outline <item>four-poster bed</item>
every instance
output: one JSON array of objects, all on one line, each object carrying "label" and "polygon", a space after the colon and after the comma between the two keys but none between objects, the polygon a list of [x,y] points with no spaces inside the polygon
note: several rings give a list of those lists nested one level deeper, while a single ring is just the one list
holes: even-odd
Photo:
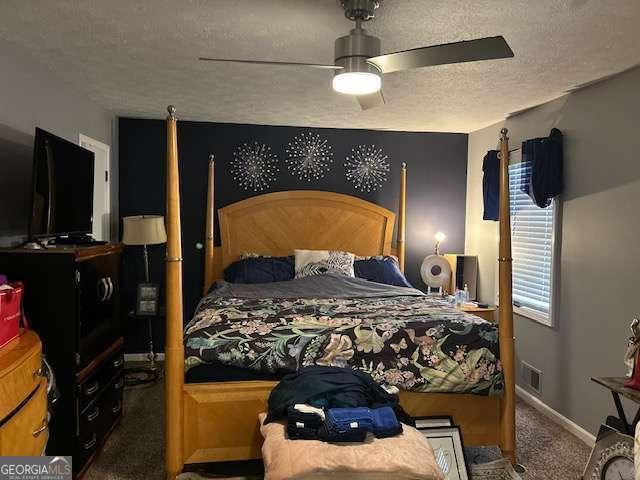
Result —
[{"label": "four-poster bed", "polygon": [[[167,257],[166,261],[167,325],[165,407],[166,477],[173,480],[185,464],[260,458],[261,442],[257,414],[266,410],[266,402],[270,392],[277,382],[259,380],[185,384],[184,365],[179,176],[175,109],[170,106],[167,121]],[[209,168],[206,221],[204,293],[222,274],[223,270],[243,252],[254,252],[265,255],[289,255],[295,248],[345,250],[361,255],[397,255],[403,270],[405,253],[406,185],[406,166],[402,166],[396,249],[392,249],[393,228],[396,216],[393,212],[366,201],[346,195],[315,191],[294,191],[265,194],[235,203],[219,210],[221,247],[214,247],[214,163],[211,157]],[[504,455],[515,463],[515,398],[513,328],[511,298],[511,260],[508,176],[508,139],[504,128],[501,133],[500,224],[500,288],[499,343],[505,386],[500,396],[482,396],[470,394],[400,392],[400,404],[412,416],[451,415],[461,427],[467,445],[499,445]]]}]

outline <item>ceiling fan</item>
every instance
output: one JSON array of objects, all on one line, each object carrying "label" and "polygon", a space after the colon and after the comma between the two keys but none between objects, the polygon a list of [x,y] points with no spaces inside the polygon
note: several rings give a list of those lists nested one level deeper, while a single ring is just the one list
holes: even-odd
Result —
[{"label": "ceiling fan", "polygon": [[348,35],[338,38],[335,42],[335,65],[328,65],[299,62],[286,62],[255,60],[229,59],[201,57],[198,60],[207,61],[306,67],[334,70],[333,89],[338,92],[355,96],[364,110],[385,103],[381,88],[382,83],[381,74],[416,68],[447,64],[514,57],[514,53],[502,36],[498,36],[423,47],[380,55],[381,43],[379,38],[368,34],[362,27],[362,23],[373,19],[375,10],[379,7],[381,0],[341,0],[341,4],[345,11],[345,16],[356,23]]}]

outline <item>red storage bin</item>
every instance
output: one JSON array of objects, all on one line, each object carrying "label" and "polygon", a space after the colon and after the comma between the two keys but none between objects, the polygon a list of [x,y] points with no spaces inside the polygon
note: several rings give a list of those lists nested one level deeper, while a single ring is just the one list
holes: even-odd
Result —
[{"label": "red storage bin", "polygon": [[21,281],[0,286],[0,348],[19,336],[20,330],[20,325],[27,322],[23,319],[22,305],[22,301],[24,293],[24,287]]}]

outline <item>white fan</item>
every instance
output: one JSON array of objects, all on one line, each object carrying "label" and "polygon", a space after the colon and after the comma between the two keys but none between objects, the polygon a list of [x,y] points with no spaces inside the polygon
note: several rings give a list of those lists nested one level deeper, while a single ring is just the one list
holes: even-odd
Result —
[{"label": "white fan", "polygon": [[441,244],[446,238],[445,234],[441,232],[436,232],[435,237],[436,242],[433,255],[428,256],[423,260],[420,271],[423,282],[428,286],[428,294],[433,289],[437,289],[438,293],[442,294],[445,287],[449,285],[452,273],[451,267],[449,263],[440,253],[439,249]]},{"label": "white fan", "polygon": [[420,271],[422,279],[426,285],[430,288],[442,289],[449,285],[452,273],[450,264],[443,256],[435,254],[428,256],[423,260]]}]

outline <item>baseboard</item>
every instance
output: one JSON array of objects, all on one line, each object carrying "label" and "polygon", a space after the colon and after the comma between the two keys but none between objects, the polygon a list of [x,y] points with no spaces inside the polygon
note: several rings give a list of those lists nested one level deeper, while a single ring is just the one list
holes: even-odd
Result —
[{"label": "baseboard", "polygon": [[520,386],[516,385],[516,395],[522,400],[545,416],[571,433],[588,446],[592,448],[595,443],[595,436],[574,422],[550,407],[538,398],[533,395]]},{"label": "baseboard", "polygon": [[[135,362],[148,361],[148,353],[129,353],[124,355],[125,362]],[[165,357],[165,353],[156,353],[156,361],[164,361]]]}]

